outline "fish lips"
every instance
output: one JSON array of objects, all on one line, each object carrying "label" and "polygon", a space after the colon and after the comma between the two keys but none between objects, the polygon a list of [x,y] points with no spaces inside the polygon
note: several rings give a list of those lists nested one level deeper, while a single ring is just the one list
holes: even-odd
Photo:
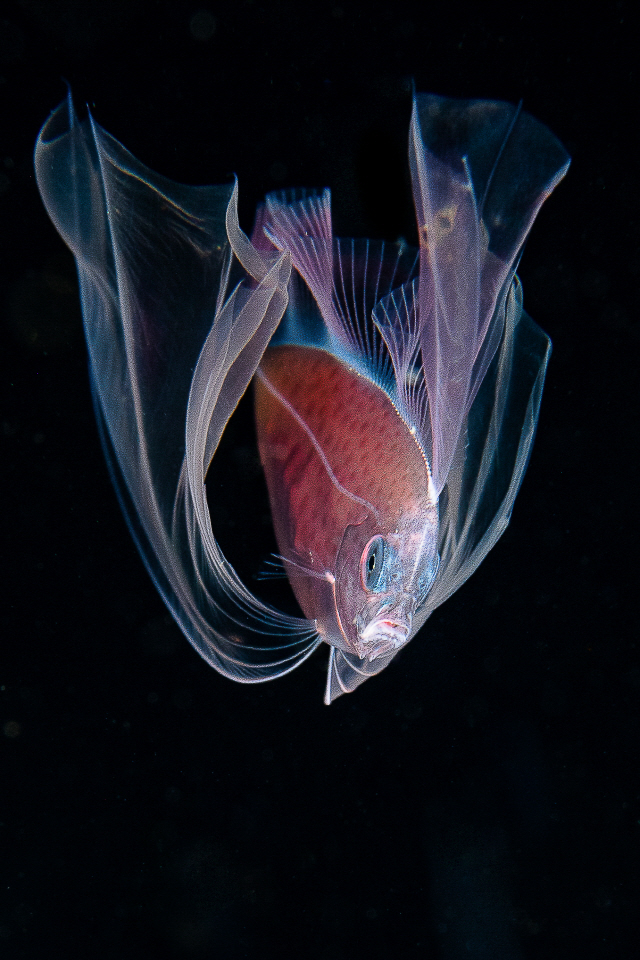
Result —
[{"label": "fish lips", "polygon": [[416,607],[416,598],[409,594],[403,594],[401,598],[385,602],[373,616],[367,615],[366,606],[356,619],[357,637],[354,648],[359,658],[371,662],[379,657],[396,651],[410,639],[413,617]]}]

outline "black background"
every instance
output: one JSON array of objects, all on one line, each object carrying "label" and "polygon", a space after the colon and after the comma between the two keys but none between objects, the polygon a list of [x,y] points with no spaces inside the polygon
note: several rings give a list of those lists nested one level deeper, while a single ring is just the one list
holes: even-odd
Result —
[{"label": "black background", "polygon": [[[14,2],[4,4],[0,26],[0,155],[2,354],[3,603],[0,671],[1,827],[0,957],[13,958],[350,958],[629,958],[637,956],[639,806],[637,705],[640,688],[636,619],[638,476],[637,438],[639,233],[637,36],[628,3],[552,7],[513,5],[511,11],[395,2],[315,4],[236,1],[206,7],[177,2]],[[574,158],[568,176],[541,211],[520,266],[527,310],[553,338],[554,347],[532,460],[508,530],[480,569],[385,672],[327,709],[322,703],[326,656],[319,653],[290,676],[269,684],[243,687],[219,676],[200,659],[174,626],[142,567],[109,483],[93,420],[73,262],[40,206],[31,156],[38,129],[65,93],[63,77],[104,127],[154,170],[189,184],[239,179],[241,224],[249,231],[255,204],[268,190],[291,185],[331,186],[338,234],[412,238],[406,145],[412,79],[419,91],[519,101],[557,134]],[[249,415],[243,412],[226,442],[217,483],[220,538],[250,575],[271,548]]]}]

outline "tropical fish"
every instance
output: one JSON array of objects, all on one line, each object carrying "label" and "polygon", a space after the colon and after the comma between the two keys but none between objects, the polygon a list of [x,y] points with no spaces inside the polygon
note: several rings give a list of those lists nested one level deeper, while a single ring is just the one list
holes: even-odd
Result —
[{"label": "tropical fish", "polygon": [[[515,273],[527,234],[542,203],[568,169],[568,155],[549,130],[522,110],[506,103],[414,96],[408,152],[419,245],[334,239],[329,191],[271,194],[258,211],[251,239],[239,229],[236,185],[188,188],[151,172],[89,117],[79,123],[69,96],[46,121],[35,147],[37,184],[52,221],[76,258],[95,409],[103,447],[124,514],[145,564],[173,616],[194,647],[218,672],[244,683],[271,679],[295,668],[324,642],[330,647],[325,703],[381,671],[421,628],[431,613],[465,582],[504,531],[525,471],[536,426],[551,341],[522,309],[522,290]],[[253,379],[259,447],[280,555],[304,617],[289,617],[253,596],[224,557],[212,530],[204,483],[225,426]]]}]

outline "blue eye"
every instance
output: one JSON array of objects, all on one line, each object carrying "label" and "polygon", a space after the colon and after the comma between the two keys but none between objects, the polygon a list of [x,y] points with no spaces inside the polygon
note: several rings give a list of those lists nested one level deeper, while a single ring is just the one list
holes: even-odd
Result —
[{"label": "blue eye", "polygon": [[364,587],[369,591],[375,592],[380,586],[385,559],[386,549],[386,545],[384,540],[381,536],[376,536],[369,541],[363,552],[361,560],[361,576]]}]

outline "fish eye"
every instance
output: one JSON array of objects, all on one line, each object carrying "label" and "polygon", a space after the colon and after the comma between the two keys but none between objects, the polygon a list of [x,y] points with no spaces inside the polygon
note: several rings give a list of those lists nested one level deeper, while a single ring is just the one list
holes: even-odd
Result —
[{"label": "fish eye", "polygon": [[363,552],[361,560],[361,576],[362,582],[366,590],[371,591],[376,591],[379,587],[382,576],[386,550],[386,545],[384,539],[379,536],[374,536],[367,544]]}]

